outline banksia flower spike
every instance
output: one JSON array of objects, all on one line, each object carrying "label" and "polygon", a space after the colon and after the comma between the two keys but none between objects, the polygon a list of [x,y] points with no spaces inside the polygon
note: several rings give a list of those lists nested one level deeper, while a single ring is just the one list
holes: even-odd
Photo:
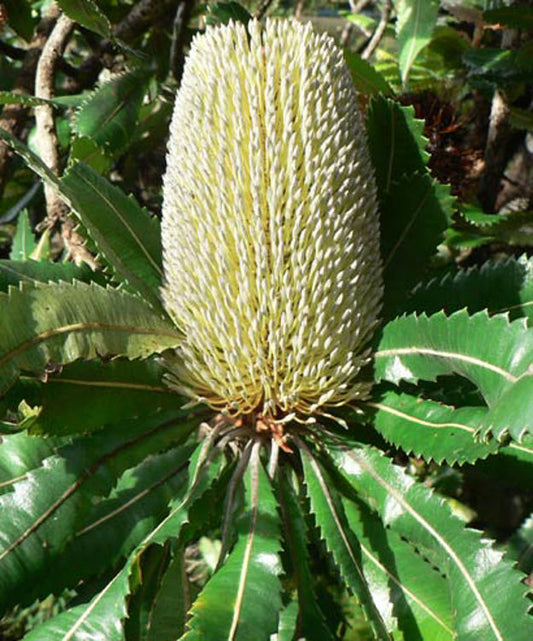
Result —
[{"label": "banksia flower spike", "polygon": [[194,39],[177,98],[172,122],[164,190],[162,235],[164,254],[165,281],[162,293],[165,307],[185,337],[171,377],[182,392],[232,416],[253,415],[283,421],[294,417],[306,421],[330,407],[366,397],[370,383],[357,381],[357,376],[370,357],[368,342],[376,325],[381,303],[382,286],[376,192],[361,116],[356,105],[356,95],[341,52],[327,35],[316,35],[308,24],[270,20],[263,26],[256,21],[213,28]]}]

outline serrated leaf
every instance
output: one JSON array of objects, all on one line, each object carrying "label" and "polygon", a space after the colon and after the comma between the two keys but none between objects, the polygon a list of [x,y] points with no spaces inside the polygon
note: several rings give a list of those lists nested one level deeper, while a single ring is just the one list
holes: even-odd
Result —
[{"label": "serrated leaf", "polygon": [[111,37],[112,33],[111,24],[106,16],[94,0],[57,0],[57,3],[66,15],[76,22],[88,29],[104,37]]},{"label": "serrated leaf", "polygon": [[163,381],[164,369],[157,361],[126,361],[116,360],[108,363],[94,362],[77,362],[67,366],[60,372],[50,374],[45,382],[37,376],[22,375],[18,382],[7,394],[6,403],[13,411],[21,398],[31,405],[40,407],[41,411],[29,429],[30,433],[40,435],[64,435],[87,434],[108,424],[136,417],[148,417],[162,411],[178,409],[186,402],[174,393]]},{"label": "serrated leaf", "polygon": [[310,502],[311,510],[328,549],[336,563],[346,584],[357,597],[361,604],[377,639],[390,640],[389,630],[384,622],[371,594],[363,572],[360,547],[349,527],[340,498],[327,473],[321,467],[306,447],[300,448],[306,489]]},{"label": "serrated leaf", "polygon": [[482,266],[447,274],[441,279],[436,278],[426,283],[422,283],[415,288],[412,295],[407,302],[407,311],[425,312],[431,314],[443,310],[448,314],[466,308],[470,314],[486,309],[493,313],[509,312],[512,318],[524,316],[533,321],[533,259],[524,254],[520,258],[509,257],[504,260],[493,260],[485,262]]},{"label": "serrated leaf", "polygon": [[[455,620],[454,625],[458,641],[529,641],[533,632],[533,621],[527,616],[528,604],[521,581],[522,575],[503,559],[502,553],[497,551],[475,531],[466,529],[461,520],[453,515],[444,500],[433,494],[421,484],[416,482],[378,452],[367,446],[359,445],[347,448],[338,440],[328,448],[337,467],[362,499],[380,515],[386,525],[417,548],[446,574]],[[500,591],[494,587],[505,585],[506,598],[502,600]]]},{"label": "serrated leaf", "polygon": [[209,457],[209,449],[205,442],[200,444],[192,457],[189,467],[189,485],[184,497],[181,492],[172,502],[170,513],[152,531],[148,533],[130,556],[121,571],[89,602],[67,611],[52,619],[32,632],[33,637],[29,637],[23,641],[40,641],[44,637],[49,641],[85,641],[89,638],[93,641],[120,641],[124,640],[123,621],[127,613],[125,602],[130,592],[130,576],[139,563],[143,551],[153,544],[162,544],[171,539],[178,539],[183,527],[189,520],[189,509],[219,475],[223,463],[220,450],[210,450],[214,456]]},{"label": "serrated leaf", "polygon": [[437,19],[439,4],[438,0],[394,0],[397,15],[396,30],[398,41],[398,54],[402,83],[406,84],[412,66],[419,53],[430,41]]},{"label": "serrated leaf", "polygon": [[429,317],[412,315],[400,317],[386,325],[375,358],[376,379],[399,383],[402,379],[413,383],[420,379],[435,381],[436,377],[455,373],[468,379],[479,389],[489,407],[493,406],[529,367],[533,357],[533,330],[528,328],[523,320],[510,321],[503,315],[489,317],[485,311],[471,316],[464,310],[447,317],[442,312]]},{"label": "serrated leaf", "polygon": [[307,547],[307,528],[303,514],[286,474],[282,474],[279,481],[280,503],[283,518],[284,536],[287,548],[292,560],[293,571],[298,593],[298,602],[300,611],[299,628],[308,641],[333,641],[334,637],[328,627],[313,590],[314,581],[309,562]]},{"label": "serrated leaf", "polygon": [[32,253],[37,247],[37,243],[32,231],[27,210],[23,210],[18,217],[17,225],[9,257],[12,261],[27,261],[30,257]]},{"label": "serrated leaf", "polygon": [[382,201],[381,209],[382,225],[381,246],[384,263],[385,295],[388,306],[393,305],[404,299],[411,286],[417,282],[443,238],[443,234],[448,224],[452,206],[448,188],[426,174],[412,174],[391,185],[386,197]]},{"label": "serrated leaf", "polygon": [[478,431],[480,438],[486,439],[491,435],[500,441],[507,435],[520,442],[526,432],[533,434],[533,381],[533,374],[524,374],[514,383],[488,411],[480,423]]},{"label": "serrated leaf", "polygon": [[86,97],[78,109],[73,124],[73,130],[79,136],[93,140],[100,146],[113,155],[127,146],[131,139],[131,133],[137,122],[142,102],[151,73],[145,69],[135,69],[116,76],[103,84]]},{"label": "serrated leaf", "polygon": [[181,548],[173,557],[161,580],[159,589],[151,605],[150,610],[145,641],[174,641],[184,633],[187,612],[188,592],[187,579],[183,554]]},{"label": "serrated leaf", "polygon": [[122,621],[127,615],[126,599],[130,592],[129,578],[126,572],[120,572],[115,577],[102,591],[87,604],[80,605],[61,613],[43,624],[32,630],[29,634],[24,636],[22,641],[73,641],[83,641],[89,639],[93,641],[123,641]]},{"label": "serrated leaf", "polygon": [[369,106],[367,120],[369,146],[375,170],[380,204],[381,248],[384,265],[386,315],[404,299],[409,289],[417,282],[442,239],[453,213],[453,200],[449,186],[441,185],[429,175],[426,165],[429,157],[425,149],[428,140],[423,136],[424,123],[414,117],[414,108],[404,107],[382,96],[372,98]]},{"label": "serrated leaf", "polygon": [[487,214],[478,208],[474,206],[463,205],[460,212],[462,217],[460,221],[466,228],[467,232],[480,235],[488,240],[496,240],[513,244],[532,244],[533,240],[533,212],[529,211],[515,211],[503,212],[499,214]]},{"label": "serrated leaf", "polygon": [[361,547],[363,569],[371,590],[373,597],[385,620],[391,619],[397,623],[398,628],[403,634],[403,638],[410,641],[422,641],[426,639],[433,641],[452,641],[455,637],[453,628],[451,607],[445,578],[406,542],[393,531],[384,527],[383,523],[362,503],[344,499],[343,504],[350,527],[356,536]]},{"label": "serrated leaf", "polygon": [[127,196],[118,188],[112,185],[89,167],[80,163],[70,168],[61,180],[28,148],[6,131],[0,128],[0,138],[19,154],[33,171],[57,190],[61,197],[73,210],[118,278],[127,283],[147,299],[156,308],[161,309],[158,292],[162,276],[160,234],[158,222],[142,209],[134,199]]},{"label": "serrated leaf", "polygon": [[156,308],[160,310],[159,291],[162,275],[162,256],[159,224],[132,198],[97,174],[93,169],[80,163],[68,169],[62,181],[62,186],[71,197],[71,202],[77,216],[100,252],[119,279],[126,282]]},{"label": "serrated leaf", "polygon": [[358,93],[368,96],[378,94],[382,94],[386,96],[393,96],[393,90],[383,76],[369,63],[358,54],[346,48],[344,50],[344,56],[355,86]]},{"label": "serrated leaf", "polygon": [[392,184],[404,176],[425,171],[429,157],[426,148],[428,141],[423,134],[425,121],[415,118],[415,112],[413,106],[403,106],[398,103],[383,96],[374,96],[370,102],[367,113],[367,126],[370,152],[372,157],[379,194],[385,194],[389,190]]},{"label": "serrated leaf", "polygon": [[483,443],[476,440],[475,435],[486,416],[487,409],[479,407],[467,407],[455,408],[406,394],[399,394],[391,391],[386,393],[376,402],[369,403],[375,411],[373,424],[379,433],[389,442],[402,449],[407,453],[422,457],[427,461],[434,460],[438,463],[445,461],[450,465],[467,463],[472,463],[481,458],[485,458],[498,450],[498,443],[494,441]]},{"label": "serrated leaf", "polygon": [[0,294],[0,304],[3,310],[0,320],[0,392],[5,391],[17,378],[20,371],[44,371],[48,365],[66,364],[81,358],[90,359],[105,355],[124,356],[130,359],[145,358],[154,353],[178,346],[180,337],[176,329],[167,321],[152,311],[150,307],[139,298],[115,290],[102,288],[98,285],[76,282],[29,286],[22,285],[20,289],[11,289],[8,294]]},{"label": "serrated leaf", "polygon": [[125,470],[143,460],[149,455],[166,449],[184,440],[197,423],[194,419],[186,421],[176,412],[147,421],[124,422],[102,434],[78,440],[61,448],[54,454],[43,461],[41,466],[26,472],[25,479],[13,485],[13,491],[0,497],[0,508],[10,515],[9,520],[3,520],[0,526],[0,600],[2,612],[6,606],[32,602],[32,593],[41,588],[34,578],[41,572],[50,572],[54,561],[77,529],[81,527],[92,508],[94,499],[108,494],[117,479]]},{"label": "serrated leaf", "polygon": [[191,610],[192,617],[188,624],[189,630],[183,638],[188,640],[217,641],[222,638],[232,641],[246,641],[253,639],[268,641],[271,634],[277,630],[279,611],[281,607],[281,585],[279,579],[281,564],[279,557],[280,541],[280,528],[276,502],[270,483],[259,458],[259,449],[254,446],[245,478],[246,496],[244,512],[238,523],[238,540],[224,564],[207,583],[198,597]]},{"label": "serrated leaf", "polygon": [[10,286],[17,286],[21,283],[56,282],[63,281],[67,283],[76,280],[86,282],[90,282],[94,280],[103,286],[105,281],[101,274],[94,273],[87,265],[79,266],[72,263],[54,263],[43,260],[42,261],[30,260],[0,260],[0,292],[6,292]]}]

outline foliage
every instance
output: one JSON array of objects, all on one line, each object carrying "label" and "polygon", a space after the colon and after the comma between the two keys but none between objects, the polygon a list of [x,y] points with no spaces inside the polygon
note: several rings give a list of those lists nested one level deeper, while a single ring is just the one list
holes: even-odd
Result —
[{"label": "foliage", "polygon": [[[302,3],[219,3],[139,2],[144,13],[127,0],[56,0],[61,11],[76,23],[55,75],[55,97],[35,97],[23,78],[36,75],[29,44],[39,47],[38,27],[47,35],[59,9],[28,0],[3,0],[0,22],[0,105],[0,154],[9,147],[14,156],[0,155],[0,440],[0,637],[30,641],[308,640],[529,641],[533,635],[530,611],[533,538],[531,479],[533,463],[533,239],[532,193],[519,193],[502,203],[503,187],[489,205],[476,165],[496,162],[485,149],[488,115],[496,95],[507,101],[506,156],[497,180],[531,135],[533,15],[528,3],[470,0],[459,3],[413,0],[371,2],[357,15],[336,4],[332,18],[319,2],[307,2],[305,14],[321,29],[343,25],[347,64],[359,93],[378,190],[385,286],[382,322],[375,335],[368,375],[375,378],[371,398],[356,407],[343,407],[319,424],[288,423],[285,442],[223,421],[204,405],[190,407],[168,383],[166,364],[184,337],[160,304],[163,264],[160,235],[161,184],[168,126],[190,38],[208,25],[247,20],[260,9],[286,20]],[[49,105],[57,129],[66,132],[58,176],[39,156],[33,108]],[[69,219],[50,224],[44,195],[35,176],[55,189],[69,209]],[[387,20],[370,62],[364,53],[383,16]]]}]

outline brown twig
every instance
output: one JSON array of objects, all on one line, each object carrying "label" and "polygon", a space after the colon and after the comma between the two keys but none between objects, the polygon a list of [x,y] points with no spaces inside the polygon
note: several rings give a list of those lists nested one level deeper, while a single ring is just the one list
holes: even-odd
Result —
[{"label": "brown twig", "polygon": [[383,0],[380,20],[377,27],[368,44],[360,56],[367,61],[379,45],[385,32],[392,10],[392,0]]},{"label": "brown twig", "polygon": [[[498,88],[494,93],[492,100],[484,157],[484,166],[478,188],[478,197],[485,210],[490,213],[494,212],[499,192],[501,188],[503,173],[515,147],[516,141],[509,119],[510,110],[506,95],[502,89]],[[514,29],[507,29],[502,32],[501,49],[513,49],[518,40],[519,32]]]},{"label": "brown twig", "polygon": [[253,17],[259,20],[263,18],[273,3],[274,0],[262,0],[259,4],[254,13]]},{"label": "brown twig", "polygon": [[[33,37],[23,59],[21,68],[12,91],[14,93],[33,94],[34,88],[35,70],[43,46],[55,23],[55,17],[47,16],[41,20],[36,29]],[[18,136],[23,128],[28,111],[25,105],[8,105],[2,110],[0,121],[0,127],[6,130],[14,136]],[[10,148],[0,141],[0,197],[3,192],[11,154]]]},{"label": "brown twig", "polygon": [[[42,49],[41,55],[37,64],[35,82],[35,96],[39,98],[50,99],[55,96],[54,83],[55,71],[68,43],[75,24],[69,17],[63,14],[58,19]],[[68,217],[68,208],[52,185],[45,184],[44,188],[47,216],[43,226],[51,228],[57,224],[61,226],[61,236],[67,249],[67,257],[71,258],[78,264],[85,262],[95,269],[96,265],[94,259],[84,246],[83,240],[75,230],[73,221]],[[36,143],[41,158],[54,174],[59,175],[61,170],[57,138],[52,105],[44,104],[35,108],[36,130]]]},{"label": "brown twig", "polygon": [[360,1],[353,0],[349,0],[349,2],[350,10],[352,14],[356,14],[362,11],[370,2],[370,0],[358,0]]},{"label": "brown twig", "polygon": [[187,26],[191,16],[194,4],[194,0],[181,0],[178,6],[174,20],[170,56],[170,69],[175,79],[179,84],[183,71],[185,58],[184,53],[185,38]]},{"label": "brown twig", "polygon": [[294,16],[297,20],[301,20],[303,16],[303,13],[305,8],[306,0],[297,0],[295,7]]},{"label": "brown twig", "polygon": [[[57,63],[63,54],[75,24],[67,15],[60,15],[48,39],[43,47],[42,52],[37,65],[35,83],[35,94],[36,98],[51,99],[55,96],[54,83],[54,77]],[[57,176],[60,172],[59,154],[52,105],[44,104],[35,108],[36,130],[37,130],[36,141],[40,156],[43,161]],[[51,225],[65,216],[65,206],[55,190],[49,185],[45,185],[45,195],[47,210],[47,216]]]}]

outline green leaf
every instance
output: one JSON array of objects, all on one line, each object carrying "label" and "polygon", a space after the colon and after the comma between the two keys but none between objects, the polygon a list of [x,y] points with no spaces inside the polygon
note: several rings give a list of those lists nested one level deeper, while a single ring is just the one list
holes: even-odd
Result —
[{"label": "green leaf", "polygon": [[158,292],[162,276],[160,234],[158,222],[142,209],[134,199],[127,196],[118,188],[112,185],[89,167],[80,163],[70,168],[62,180],[58,179],[40,159],[23,144],[0,127],[0,137],[21,156],[33,171],[56,189],[67,204],[72,207],[100,251],[119,279],[126,282],[157,308],[161,309]]},{"label": "green leaf", "polygon": [[83,641],[89,638],[93,641],[124,641],[123,622],[126,615],[126,601],[130,592],[130,577],[139,564],[143,551],[153,544],[163,545],[168,539],[178,539],[183,527],[189,521],[189,510],[218,476],[221,469],[222,458],[220,450],[210,450],[208,440],[200,444],[192,457],[189,467],[189,485],[184,497],[181,491],[172,503],[170,513],[152,531],[148,533],[130,556],[121,571],[89,602],[66,611],[33,631],[24,641],[40,641],[45,638],[49,641]]},{"label": "green leaf", "polygon": [[48,567],[44,567],[40,580],[39,591],[42,595],[57,589],[59,585],[75,585],[76,581],[98,575],[115,566],[143,541],[167,514],[169,501],[184,494],[187,479],[186,474],[188,459],[191,453],[191,445],[177,447],[158,455],[153,455],[124,473],[109,496],[98,503],[79,525],[72,539]]},{"label": "green leaf", "polygon": [[467,232],[472,232],[491,239],[512,244],[533,244],[533,232],[531,228],[531,222],[533,218],[533,212],[527,211],[511,211],[495,215],[493,214],[487,214],[475,206],[463,205],[460,212],[462,218],[459,222],[466,221]]},{"label": "green leaf", "polygon": [[0,138],[20,156],[24,160],[28,167],[34,171],[40,178],[56,188],[61,194],[60,186],[61,186],[59,178],[44,164],[40,158],[25,145],[7,131],[0,127]]},{"label": "green leaf", "polygon": [[75,107],[81,104],[85,97],[84,95],[71,95],[59,96],[49,99],[39,98],[31,95],[18,93],[7,91],[0,91],[0,104],[15,105],[22,105],[30,107],[37,106],[44,104],[49,104],[53,106],[66,107]]},{"label": "green leaf", "polygon": [[185,570],[183,551],[179,549],[170,562],[168,567],[161,579],[160,586],[151,605],[145,641],[174,641],[184,633],[187,612],[188,594],[187,576]]},{"label": "green leaf", "polygon": [[512,385],[490,409],[481,422],[479,428],[480,437],[486,439],[493,436],[500,441],[509,436],[518,441],[528,432],[533,434],[533,380],[533,374],[524,374]]},{"label": "green leaf", "polygon": [[497,24],[504,25],[509,28],[514,28],[529,31],[533,31],[533,8],[525,6],[506,6],[498,8],[490,9],[483,12],[483,17],[484,21],[490,24]]},{"label": "green leaf", "polygon": [[27,635],[23,637],[23,641],[78,641],[89,639],[93,641],[123,641],[122,620],[127,616],[126,599],[130,591],[129,578],[127,573],[122,571],[95,597],[87,604],[79,605],[60,614],[34,629]]},{"label": "green leaf", "polygon": [[333,641],[334,637],[328,627],[313,590],[314,579],[310,568],[307,547],[307,528],[302,511],[286,474],[282,473],[279,481],[280,505],[283,518],[284,532],[284,537],[288,551],[291,557],[294,578],[298,592],[298,602],[301,614],[299,627],[302,633],[308,641]]},{"label": "green leaf", "polygon": [[31,41],[34,29],[37,23],[36,19],[32,17],[32,11],[30,3],[26,0],[3,0],[3,4],[7,13],[8,23],[13,30],[28,43]]},{"label": "green leaf", "polygon": [[451,641],[455,638],[449,596],[445,578],[440,574],[408,543],[404,541],[392,530],[385,528],[381,520],[362,503],[344,499],[343,503],[346,515],[351,529],[357,537],[361,548],[363,569],[375,601],[385,620],[396,620],[405,640],[413,641]]},{"label": "green leaf", "polygon": [[23,210],[20,214],[18,218],[16,230],[9,256],[10,260],[19,261],[27,261],[30,257],[32,253],[37,247],[37,243],[32,231],[27,210]]},{"label": "green leaf", "polygon": [[208,5],[208,13],[206,17],[206,25],[211,26],[219,24],[227,24],[231,21],[246,24],[252,19],[252,15],[240,4],[231,0],[230,2],[216,2]]},{"label": "green leaf", "polygon": [[392,185],[381,205],[381,217],[383,221],[381,238],[386,302],[387,306],[396,305],[403,300],[411,287],[417,282],[443,238],[443,233],[448,225],[452,207],[452,201],[448,186],[442,185],[426,174],[413,174]]},{"label": "green leaf", "polygon": [[89,167],[80,163],[70,168],[63,178],[62,185],[66,193],[70,196],[73,209],[98,249],[119,279],[126,282],[156,308],[160,310],[159,292],[162,276],[162,265],[160,231],[158,221],[141,208],[133,197],[129,197],[122,191],[108,182]]},{"label": "green leaf", "polygon": [[367,120],[369,147],[375,170],[380,204],[381,247],[384,264],[385,290],[385,305],[388,312],[404,299],[409,289],[420,280],[421,274],[441,241],[453,211],[453,200],[449,186],[441,185],[429,175],[426,166],[429,157],[425,149],[428,140],[423,136],[424,123],[414,117],[414,108],[404,107],[382,96],[372,98],[369,106]]},{"label": "green leaf", "polygon": [[58,439],[46,439],[29,436],[25,433],[3,436],[0,451],[0,493],[10,492],[14,490],[15,484],[25,479],[27,473],[33,469],[39,467],[44,459],[53,454],[58,444]]},{"label": "green leaf", "polygon": [[270,641],[293,641],[296,633],[298,614],[299,609],[298,607],[298,603],[296,600],[290,602],[287,606],[282,609],[280,613],[280,620],[277,633],[270,636]]},{"label": "green leaf", "polygon": [[[337,467],[358,494],[382,519],[385,525],[416,547],[446,575],[451,596],[451,603],[455,616],[454,625],[458,641],[500,641],[504,640],[529,641],[533,632],[533,621],[527,616],[528,604],[521,576],[485,538],[475,531],[466,529],[460,519],[452,514],[445,501],[415,481],[378,452],[367,446],[345,447],[339,440],[328,449]],[[505,599],[501,598],[500,590],[494,590],[497,585],[505,585]]]},{"label": "green leaf", "polygon": [[21,285],[21,289],[11,289],[8,294],[0,294],[0,304],[3,310],[0,320],[0,392],[4,391],[17,379],[20,370],[43,371],[50,365],[66,364],[81,358],[89,359],[105,355],[122,355],[130,359],[143,358],[179,345],[181,337],[174,327],[154,312],[139,298],[114,290],[77,282],[73,284],[62,283],[30,286]]},{"label": "green leaf", "polygon": [[448,317],[441,312],[429,317],[412,315],[400,317],[386,325],[375,358],[376,379],[389,381],[398,384],[402,379],[414,383],[420,379],[434,381],[436,377],[455,373],[468,379],[479,389],[489,407],[495,404],[528,368],[533,358],[533,330],[528,328],[522,319],[510,323],[506,316],[500,315],[490,318],[485,311],[471,316],[463,310]]},{"label": "green leaf", "polygon": [[13,410],[18,405],[19,399],[24,398],[29,405],[41,407],[41,411],[28,430],[33,434],[62,435],[87,434],[108,424],[135,417],[147,417],[166,410],[179,409],[185,402],[163,382],[164,367],[154,360],[133,362],[117,360],[108,363],[94,362],[77,362],[67,366],[58,373],[51,373],[45,382],[38,377],[25,375],[20,377],[19,382],[13,386],[6,396],[6,402]]},{"label": "green leaf", "polygon": [[480,267],[475,266],[468,269],[449,273],[440,279],[435,278],[426,283],[422,283],[413,290],[413,294],[407,302],[407,311],[425,312],[431,314],[443,310],[448,314],[466,308],[470,314],[486,309],[493,313],[509,312],[512,318],[524,316],[533,321],[533,259],[524,254],[520,258],[509,257],[504,260],[489,260]]},{"label": "green leaf", "polygon": [[363,572],[360,546],[349,527],[341,500],[328,475],[305,446],[300,448],[306,488],[316,523],[320,530],[327,547],[336,563],[346,584],[357,597],[362,606],[377,639],[390,640],[389,630],[385,624],[371,594]]},{"label": "green leaf", "polygon": [[189,446],[180,446],[162,454],[149,456],[146,460],[128,470],[121,476],[109,497],[102,500],[88,512],[79,512],[79,522],[68,534],[69,540],[58,550],[50,550],[41,562],[33,565],[27,577],[20,576],[11,599],[19,593],[19,600],[29,604],[35,599],[44,597],[53,592],[57,594],[67,588],[76,586],[78,582],[103,574],[118,565],[157,525],[168,512],[168,503],[171,498],[182,493],[186,485],[187,458],[192,450]]},{"label": "green leaf", "polygon": [[57,3],[66,15],[84,27],[104,37],[112,37],[112,32],[111,25],[107,17],[98,6],[94,0],[57,0]]},{"label": "green leaf", "polygon": [[437,19],[439,4],[438,0],[394,0],[397,16],[396,29],[398,41],[398,54],[402,83],[406,84],[412,66],[419,53],[430,41]]},{"label": "green leaf", "polygon": [[406,394],[398,394],[391,391],[386,393],[376,402],[368,403],[375,410],[374,427],[387,441],[402,449],[407,453],[422,457],[427,461],[434,460],[438,463],[445,461],[450,465],[476,462],[480,458],[485,458],[498,450],[498,442],[481,443],[474,438],[487,413],[486,408],[472,407],[455,408]]},{"label": "green leaf", "polygon": [[525,58],[520,56],[520,52],[515,50],[484,47],[485,48],[472,48],[463,53],[463,60],[469,69],[469,79],[471,84],[478,84],[482,87],[490,87],[503,86],[515,82],[530,82],[533,78],[533,71],[528,65]]},{"label": "green leaf", "polygon": [[238,523],[238,540],[224,564],[207,583],[198,597],[191,610],[192,617],[188,623],[189,631],[184,638],[188,640],[217,641],[222,638],[234,641],[263,640],[267,641],[278,626],[278,613],[281,608],[280,585],[281,562],[278,555],[280,547],[280,531],[277,504],[268,478],[261,464],[258,447],[254,447],[245,477],[246,495],[244,512]]},{"label": "green leaf", "polygon": [[137,122],[142,101],[146,91],[151,72],[145,69],[135,69],[116,76],[103,84],[87,96],[77,110],[73,125],[74,132],[79,136],[91,139],[111,153],[117,153],[126,147],[131,139],[131,133]]},{"label": "green leaf", "polygon": [[426,151],[428,140],[423,134],[425,121],[415,118],[415,112],[413,106],[403,106],[398,103],[383,96],[374,96],[370,102],[367,114],[367,126],[370,150],[373,162],[379,194],[386,194],[393,183],[405,176],[409,176],[414,173],[426,171],[429,155]]},{"label": "green leaf", "polygon": [[99,174],[103,175],[109,170],[113,163],[113,159],[110,154],[93,140],[88,138],[75,136],[71,143],[68,168],[81,162],[89,166]]},{"label": "green leaf", "polygon": [[371,95],[382,94],[386,96],[393,96],[393,90],[383,76],[369,63],[358,54],[346,48],[345,47],[344,52],[345,60],[352,77],[355,86],[358,92],[364,95],[370,96]]},{"label": "green leaf", "polygon": [[[187,422],[176,413],[146,421],[124,422],[101,434],[79,440],[63,447],[42,462],[42,466],[27,472],[25,478],[14,485],[14,491],[0,497],[0,508],[10,514],[10,520],[4,520],[0,526],[0,610],[4,610],[6,606],[31,602],[36,592],[44,587],[35,582],[35,577],[44,572],[44,582],[53,580],[53,576],[47,578],[55,561],[77,529],[81,529],[94,504],[95,497],[107,495],[120,475],[131,466],[137,464],[151,454],[156,453],[184,440],[197,423],[194,419]],[[94,561],[96,570],[99,563]]]},{"label": "green leaf", "polygon": [[0,292],[6,292],[9,286],[17,286],[21,283],[56,282],[60,281],[69,282],[76,280],[86,282],[95,281],[102,285],[105,281],[101,274],[95,273],[86,265],[78,266],[72,263],[54,263],[42,260],[41,261],[31,260],[0,260]]}]

